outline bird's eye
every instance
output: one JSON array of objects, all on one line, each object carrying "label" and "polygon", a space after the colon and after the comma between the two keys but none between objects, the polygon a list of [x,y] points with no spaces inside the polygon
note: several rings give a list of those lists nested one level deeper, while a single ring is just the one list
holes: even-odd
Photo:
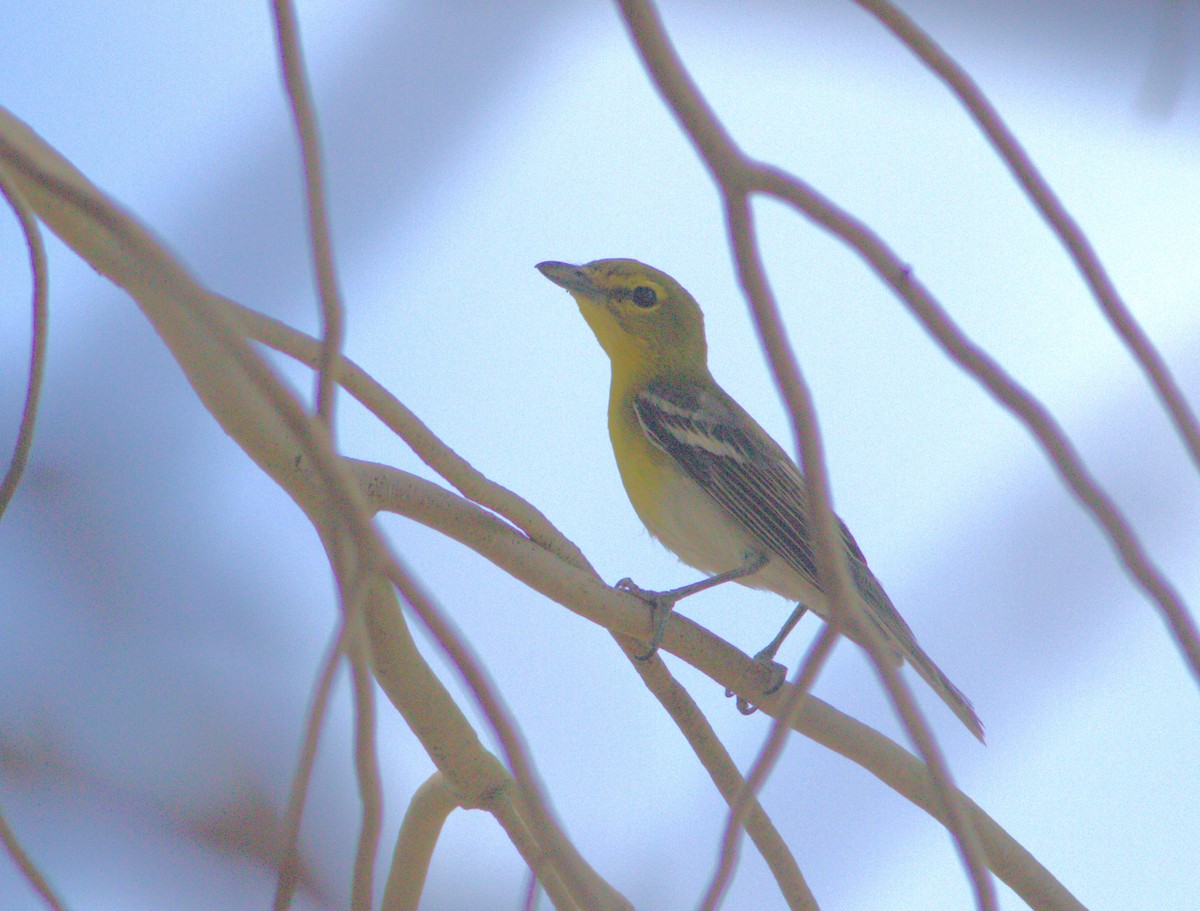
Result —
[{"label": "bird's eye", "polygon": [[646,286],[639,286],[634,288],[631,294],[632,299],[635,305],[641,308],[648,309],[654,306],[657,302],[657,294],[653,288]]}]

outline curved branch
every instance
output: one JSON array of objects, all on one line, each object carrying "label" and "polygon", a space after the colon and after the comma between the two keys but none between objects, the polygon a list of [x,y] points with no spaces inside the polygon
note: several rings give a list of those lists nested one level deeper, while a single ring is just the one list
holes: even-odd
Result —
[{"label": "curved branch", "polygon": [[2,813],[0,813],[0,843],[8,853],[22,874],[42,900],[53,911],[66,911],[66,907],[36,864],[24,849],[15,833],[9,826]]},{"label": "curved branch", "polygon": [[[615,633],[645,641],[652,633],[651,613],[643,601],[606,586],[595,577],[560,560],[489,513],[457,495],[412,474],[374,463],[346,460],[375,509],[398,513],[462,543],[535,591]],[[721,686],[759,704],[762,711],[775,718],[781,718],[793,693],[799,693],[800,706],[788,726],[850,760],[940,821],[946,819],[924,763],[885,736],[789,683],[767,699],[760,699],[768,680],[763,666],[685,616],[676,614],[667,628],[662,648],[687,662]],[[1025,849],[965,795],[955,790],[953,799],[977,830],[989,868],[1032,907],[1046,911],[1084,911],[1083,906]]]},{"label": "curved branch", "polygon": [[27,204],[0,168],[0,190],[16,216],[26,240],[29,252],[32,281],[32,320],[30,361],[25,400],[13,454],[0,487],[0,518],[4,514],[15,493],[26,466],[32,445],[43,381],[47,347],[48,325],[48,276],[45,247],[36,219]]},{"label": "curved branch", "polygon": [[323,325],[316,398],[318,415],[332,435],[334,399],[336,390],[334,365],[339,357],[344,335],[344,309],[338,285],[330,235],[324,187],[321,146],[305,68],[294,8],[290,0],[274,0],[273,9],[279,55],[286,89],[300,144],[305,183],[309,232],[319,292]]},{"label": "curved branch", "polygon": [[[350,908],[354,911],[372,911],[374,893],[374,872],[382,824],[383,796],[379,770],[376,735],[375,686],[369,663],[369,650],[361,625],[356,625],[347,653],[350,660],[354,715],[354,759],[362,816],[355,855]],[[356,616],[355,605],[350,604],[348,614]],[[353,593],[349,600],[356,601],[361,597]]]},{"label": "curved branch", "polygon": [[[342,357],[336,368],[336,380],[357,400],[403,440],[424,463],[469,499],[506,518],[541,545],[582,570],[592,568],[578,547],[561,533],[537,508],[514,492],[490,480],[436,436],[414,413],[351,359]],[[316,369],[319,363],[320,345],[316,340],[280,321],[226,298],[219,298],[231,321],[249,337]]]},{"label": "curved branch", "polygon": [[756,798],[757,788],[747,788],[746,781],[695,701],[688,692],[671,674],[663,661],[656,655],[645,661],[636,658],[645,648],[630,637],[616,636],[618,643],[646,684],[679,727],[738,821],[739,830],[742,825],[771,871],[782,894],[792,911],[816,911],[818,905],[801,872],[790,849]]},{"label": "curved branch", "polygon": [[[746,296],[778,390],[786,402],[810,495],[807,501],[819,587],[826,593],[835,622],[850,629],[865,648],[901,721],[929,767],[944,806],[945,821],[971,882],[981,911],[995,911],[995,893],[969,820],[960,815],[951,794],[955,787],[935,739],[893,663],[879,634],[861,615],[840,551],[840,542],[814,408],[759,261],[749,209],[749,195],[755,188],[756,169],[726,132],[685,69],[650,0],[620,0],[632,38],[655,85],[703,157],[724,198],[727,225],[742,287]],[[780,724],[787,726],[786,714]]]},{"label": "curved branch", "polygon": [[458,798],[440,771],[435,773],[418,787],[408,806],[398,834],[380,911],[417,911],[432,855],[443,826],[450,813],[459,806]]},{"label": "curved branch", "polygon": [[345,628],[340,618],[321,663],[308,708],[300,756],[292,776],[283,821],[278,858],[279,867],[272,907],[274,911],[285,911],[290,905],[294,894],[299,863],[297,847],[300,827],[318,745],[338,664],[342,656]]},{"label": "curved branch", "polygon": [[[538,822],[537,836],[553,840],[554,851],[543,841],[552,864],[573,856],[553,818],[526,758],[515,753],[520,738],[492,694],[479,691],[485,679],[480,666],[455,636],[440,611],[390,551],[372,525],[361,493],[332,447],[324,426],[312,417],[231,324],[223,307],[135,220],[89,182],[85,176],[10,113],[0,107],[0,162],[40,217],[97,270],[128,291],[154,325],[204,405],[242,449],[301,506],[333,553],[346,548],[364,579],[381,572],[398,587],[449,656],[479,702],[506,752],[524,809]],[[375,665],[388,658],[386,646],[407,634],[398,610],[371,615],[379,599],[369,599],[365,613]],[[574,895],[596,907],[619,905],[624,900],[595,874],[588,878],[566,865],[561,870]],[[460,746],[480,770],[489,757],[453,700],[445,694],[448,717],[436,719],[438,725],[452,728]],[[444,689],[431,671],[423,679],[422,697]],[[404,664],[406,670],[428,669],[414,648],[415,659]],[[399,680],[397,689],[412,687],[413,680]],[[469,776],[464,791],[479,787]],[[406,713],[406,721],[416,729],[414,718]],[[444,756],[430,748],[435,761]],[[315,473],[296,470],[302,464]]]},{"label": "curved branch", "polygon": [[913,276],[912,271],[873,231],[794,176],[764,165],[754,166],[756,188],[791,205],[850,245],[896,293],[945,352],[1027,428],[1069,489],[1102,528],[1126,569],[1145,594],[1158,606],[1194,676],[1200,681],[1200,634],[1184,600],[1148,556],[1126,518],[1087,469],[1068,438],[1046,407],[1004,371],[994,359],[971,341],[928,290]]},{"label": "curved branch", "polygon": [[949,87],[994,147],[1030,200],[1054,231],[1088,285],[1113,330],[1124,343],[1148,379],[1175,425],[1194,464],[1200,469],[1200,425],[1161,355],[1129,310],[1083,231],[1068,212],[988,99],[965,70],[910,18],[886,0],[853,0],[876,18]]}]

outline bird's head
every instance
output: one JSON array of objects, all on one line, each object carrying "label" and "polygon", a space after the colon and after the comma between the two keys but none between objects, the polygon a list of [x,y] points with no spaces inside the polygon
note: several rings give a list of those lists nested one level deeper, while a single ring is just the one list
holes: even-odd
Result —
[{"label": "bird's head", "polygon": [[661,271],[631,259],[602,259],[579,266],[550,261],[538,264],[537,268],[545,276],[571,293],[584,317],[617,370],[646,371],[656,373],[677,370],[687,372],[706,370],[707,351],[702,314],[694,298],[676,281]]}]

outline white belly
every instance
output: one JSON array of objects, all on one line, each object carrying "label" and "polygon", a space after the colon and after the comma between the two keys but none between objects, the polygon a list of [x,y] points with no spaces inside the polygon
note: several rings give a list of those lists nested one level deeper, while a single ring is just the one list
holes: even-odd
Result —
[{"label": "white belly", "polygon": [[[657,515],[652,522],[646,515],[641,517],[652,534],[686,563],[708,574],[716,574],[743,566],[753,555],[764,553],[763,545],[733,520],[689,479],[680,479],[665,485],[659,498]],[[828,617],[828,611],[824,596],[811,582],[776,556],[768,554],[768,563],[753,575],[737,580],[742,585],[774,592],[794,602],[802,602],[821,617]]]}]

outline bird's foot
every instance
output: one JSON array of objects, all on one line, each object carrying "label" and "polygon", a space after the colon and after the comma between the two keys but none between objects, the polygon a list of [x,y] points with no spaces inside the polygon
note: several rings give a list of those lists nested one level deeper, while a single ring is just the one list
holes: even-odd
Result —
[{"label": "bird's foot", "polygon": [[[786,681],[787,668],[781,663],[774,661],[774,651],[769,646],[756,654],[754,660],[764,668],[767,681],[762,693],[761,699],[765,699],[772,695],[780,689]],[[736,704],[738,711],[745,715],[750,715],[758,711],[758,706],[737,695]],[[726,689],[725,693],[726,697],[732,697],[736,695],[732,690]]]},{"label": "bird's foot", "polygon": [[665,634],[666,624],[675,605],[680,596],[677,592],[659,592],[643,589],[627,577],[618,581],[614,587],[618,590],[634,595],[650,606],[653,631],[649,646],[644,653],[632,656],[639,661],[647,661],[658,651]]}]

